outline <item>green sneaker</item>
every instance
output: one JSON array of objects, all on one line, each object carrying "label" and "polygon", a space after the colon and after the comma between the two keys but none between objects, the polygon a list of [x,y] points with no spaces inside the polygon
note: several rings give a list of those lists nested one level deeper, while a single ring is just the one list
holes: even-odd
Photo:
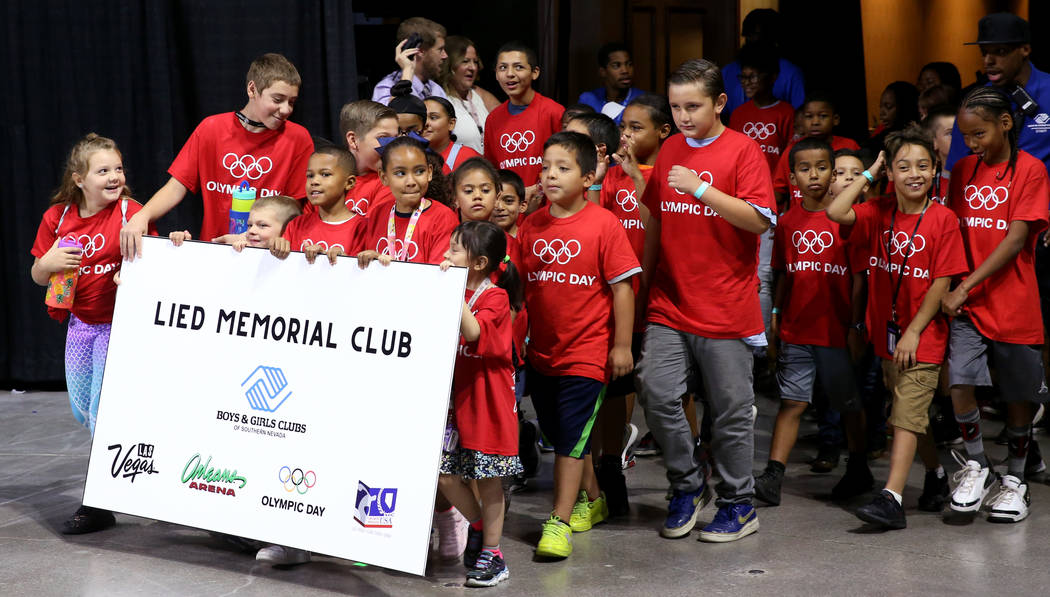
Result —
[{"label": "green sneaker", "polygon": [[604,521],[608,518],[609,514],[607,502],[603,493],[593,501],[589,501],[586,491],[581,491],[573,509],[569,524],[574,532],[584,532],[590,530],[594,525]]},{"label": "green sneaker", "polygon": [[543,523],[542,534],[535,551],[536,555],[541,557],[562,558],[568,557],[572,552],[573,548],[572,541],[572,529],[557,516],[552,514],[550,518]]}]

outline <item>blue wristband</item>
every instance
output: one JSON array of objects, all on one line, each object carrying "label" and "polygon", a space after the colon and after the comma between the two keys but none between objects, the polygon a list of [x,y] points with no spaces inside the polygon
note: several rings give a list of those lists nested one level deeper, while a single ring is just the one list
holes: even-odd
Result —
[{"label": "blue wristband", "polygon": [[873,184],[874,182],[874,178],[871,173],[867,170],[863,170],[862,175],[868,180],[869,184]]},{"label": "blue wristband", "polygon": [[701,181],[701,183],[698,187],[693,194],[694,197],[699,200],[706,191],[710,186],[710,183],[706,181]]},{"label": "blue wristband", "polygon": [[595,184],[589,186],[588,190],[593,191],[598,191],[602,190],[602,185],[600,184]]}]

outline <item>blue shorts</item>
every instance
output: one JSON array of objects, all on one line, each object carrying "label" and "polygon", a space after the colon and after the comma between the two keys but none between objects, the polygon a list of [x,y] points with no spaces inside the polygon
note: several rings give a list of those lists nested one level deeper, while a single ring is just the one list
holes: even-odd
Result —
[{"label": "blue shorts", "polygon": [[546,376],[529,367],[526,373],[541,432],[553,446],[556,454],[576,458],[582,458],[589,453],[591,432],[605,393],[605,385],[600,381],[580,376]]}]

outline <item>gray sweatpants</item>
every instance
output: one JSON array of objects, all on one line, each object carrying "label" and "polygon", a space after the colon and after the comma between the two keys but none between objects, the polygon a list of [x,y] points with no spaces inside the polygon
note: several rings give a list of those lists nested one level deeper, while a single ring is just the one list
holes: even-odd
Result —
[{"label": "gray sweatpants", "polygon": [[697,388],[698,378],[703,380],[708,407],[711,413],[713,457],[717,472],[722,479],[716,488],[719,507],[736,503],[750,503],[753,495],[753,476],[754,432],[751,409],[754,403],[751,348],[740,339],[714,339],[697,336],[655,324],[649,324],[645,332],[640,367],[637,373],[638,399],[644,410],[647,424],[662,451],[672,489],[683,492],[695,492],[703,482],[701,469],[694,457],[695,444],[682,407],[682,397]]}]

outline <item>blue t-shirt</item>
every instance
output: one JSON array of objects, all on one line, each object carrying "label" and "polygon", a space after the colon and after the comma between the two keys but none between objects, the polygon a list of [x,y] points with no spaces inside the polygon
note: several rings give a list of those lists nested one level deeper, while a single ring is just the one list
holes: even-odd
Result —
[{"label": "blue t-shirt", "polygon": [[[596,112],[603,113],[604,106],[608,103],[606,90],[604,86],[590,91],[586,91],[581,94],[578,101],[594,108]],[[628,91],[626,98],[622,103],[616,102],[620,107],[617,114],[613,116],[609,114],[617,124],[621,124],[622,118],[623,108],[632,101],[644,93],[642,90],[632,87]]]},{"label": "blue t-shirt", "polygon": [[[1050,75],[1037,69],[1032,64],[1030,76],[1024,88],[1038,104],[1038,114],[1034,117],[1025,117],[1020,129],[1018,140],[1018,147],[1042,161],[1050,173]],[[972,153],[965,144],[957,123],[953,127],[951,145],[944,170],[949,172],[958,160]],[[1014,110],[1018,110],[1016,104],[1012,103]]]},{"label": "blue t-shirt", "polygon": [[[772,93],[775,98],[788,102],[797,110],[805,100],[805,89],[803,75],[801,69],[782,57],[779,61],[779,73],[774,83]],[[743,88],[738,79],[741,69],[738,62],[734,61],[721,68],[728,101],[722,113],[726,118],[738,107],[748,101],[744,93]]]}]

